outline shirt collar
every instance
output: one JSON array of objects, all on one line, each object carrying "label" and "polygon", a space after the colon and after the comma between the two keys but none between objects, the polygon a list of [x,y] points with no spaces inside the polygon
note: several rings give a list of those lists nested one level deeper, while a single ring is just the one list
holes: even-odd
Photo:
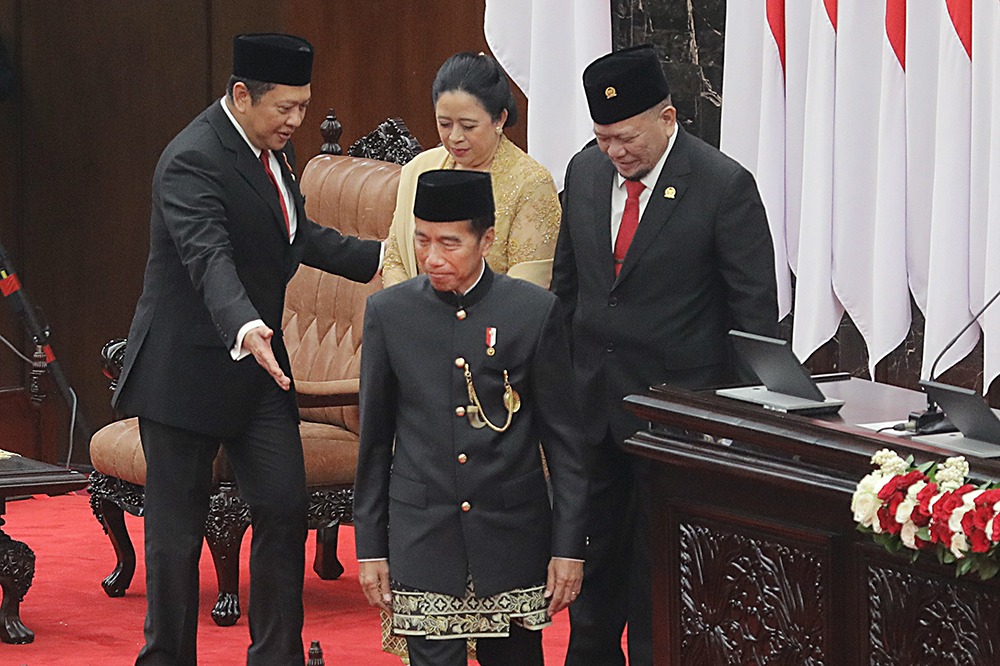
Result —
[{"label": "shirt collar", "polygon": [[262,151],[251,143],[243,128],[236,119],[229,107],[226,100],[226,96],[224,96],[220,99],[220,103],[226,115],[232,123],[240,135],[254,153],[255,157],[259,159]]},{"label": "shirt collar", "polygon": [[[647,175],[640,180],[645,187],[645,191],[652,191],[656,183],[680,131],[679,125],[675,122],[674,132],[668,140],[668,144],[663,154]],[[622,188],[627,179],[616,172],[616,187]]]}]

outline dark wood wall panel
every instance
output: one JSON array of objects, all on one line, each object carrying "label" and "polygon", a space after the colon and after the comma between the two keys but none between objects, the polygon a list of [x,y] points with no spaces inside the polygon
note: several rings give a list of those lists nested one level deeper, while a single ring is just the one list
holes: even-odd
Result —
[{"label": "dark wood wall panel", "polygon": [[[18,98],[15,94],[5,102],[0,102],[0,137],[5,137],[0,152],[0,240],[18,267],[21,255],[20,199],[19,195],[20,172],[17,167],[23,145],[18,129],[20,122],[20,107]],[[10,0],[0,0],[0,37],[12,58],[16,69],[19,50],[19,12],[21,3]],[[0,346],[0,388],[22,386],[25,374],[24,364],[4,346]],[[24,334],[20,321],[7,305],[0,301],[0,334],[16,345],[23,348]]]},{"label": "dark wood wall panel", "polygon": [[[329,108],[334,108],[345,129],[341,144],[346,151],[350,144],[389,116],[400,116],[424,146],[431,147],[439,144],[431,99],[431,85],[438,68],[448,56],[460,51],[485,51],[487,47],[483,32],[484,0],[443,0],[433,3],[409,2],[405,0],[371,0],[367,2],[321,2],[314,0],[287,0],[283,5],[284,25],[289,32],[302,35],[315,45],[317,52],[312,85],[313,98],[308,123],[320,122]],[[314,154],[320,145],[317,134],[297,138],[296,145],[301,154]],[[525,124],[523,120],[507,134],[521,146],[525,145]],[[517,92],[522,120],[525,109],[524,98]]]},{"label": "dark wood wall panel", "polygon": [[[140,289],[148,242],[150,179],[158,155],[170,138],[204,106],[207,71],[206,43],[208,12],[202,3],[107,1],[98,3],[33,0],[21,4],[21,136],[25,147],[20,164],[21,186],[22,278],[53,331],[52,345],[93,427],[112,420],[107,382],[99,372],[99,349],[109,338],[125,336]],[[87,443],[78,439],[76,459],[86,461]],[[65,451],[65,439],[60,435],[59,449]]]}]

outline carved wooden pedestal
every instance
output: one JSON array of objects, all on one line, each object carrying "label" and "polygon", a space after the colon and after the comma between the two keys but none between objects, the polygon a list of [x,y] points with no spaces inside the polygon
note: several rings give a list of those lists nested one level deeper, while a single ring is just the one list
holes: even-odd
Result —
[{"label": "carved wooden pedestal", "polygon": [[[34,642],[34,633],[21,622],[19,615],[19,608],[32,583],[35,569],[35,554],[26,544],[12,539],[1,530],[4,522],[0,517],[0,588],[2,588],[3,598],[0,608],[0,640],[6,643],[21,644]],[[3,501],[0,497],[0,514],[2,514]]]},{"label": "carved wooden pedestal", "polygon": [[[900,666],[904,665],[993,666],[1000,663],[1000,583],[954,578],[954,570],[923,559],[911,565],[908,556],[888,554],[855,529],[849,504],[856,482],[870,470],[870,456],[885,446],[921,461],[949,454],[853,425],[905,418],[911,408],[920,409],[926,400],[920,393],[857,380],[822,385],[826,395],[848,400],[840,417],[808,418],[776,413],[708,394],[668,389],[626,399],[627,408],[651,423],[625,443],[626,450],[654,461],[651,486],[653,570],[654,648],[656,664],[820,666]],[[1000,478],[998,461],[970,460],[976,478]]]},{"label": "carved wooden pedestal", "polygon": [[34,633],[23,624],[19,616],[20,604],[29,590],[35,574],[35,555],[27,545],[12,538],[3,532],[4,518],[7,498],[20,495],[45,494],[54,495],[84,488],[87,478],[77,472],[0,450],[0,587],[3,597],[0,607],[0,640],[6,643],[22,644],[34,641]]}]

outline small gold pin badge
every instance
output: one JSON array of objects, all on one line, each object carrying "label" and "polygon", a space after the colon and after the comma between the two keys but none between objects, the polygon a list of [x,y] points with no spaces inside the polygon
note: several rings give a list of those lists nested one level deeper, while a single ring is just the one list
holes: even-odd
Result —
[{"label": "small gold pin badge", "polygon": [[670,186],[665,189],[664,194],[664,198],[669,199],[674,199],[676,196],[676,190],[674,186]]},{"label": "small gold pin badge", "polygon": [[605,90],[606,99],[610,99],[616,97],[617,93],[616,89],[612,86],[608,86]]},{"label": "small gold pin badge", "polygon": [[456,316],[458,320],[465,320],[467,316],[467,312],[463,309],[461,309],[456,312]]}]

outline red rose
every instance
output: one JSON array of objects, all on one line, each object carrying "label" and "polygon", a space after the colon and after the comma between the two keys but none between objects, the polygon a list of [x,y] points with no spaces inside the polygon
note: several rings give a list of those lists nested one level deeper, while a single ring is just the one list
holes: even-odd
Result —
[{"label": "red rose", "polygon": [[[900,503],[905,500],[909,487],[920,481],[926,481],[928,477],[918,470],[914,470],[902,475],[895,476],[886,483],[878,494],[879,499],[886,503],[891,518],[895,522],[896,512]],[[898,528],[890,533],[896,534],[899,530]],[[887,529],[883,523],[883,529]]]},{"label": "red rose", "polygon": [[932,520],[930,527],[932,541],[950,548],[953,534],[947,523],[953,511],[961,505],[965,494],[976,489],[972,484],[965,484],[957,489],[944,493],[934,505],[932,513]]},{"label": "red rose", "polygon": [[911,513],[911,520],[919,527],[924,527],[929,524],[931,517],[930,502],[938,492],[938,487],[936,483],[929,483],[917,493],[917,505]]}]

